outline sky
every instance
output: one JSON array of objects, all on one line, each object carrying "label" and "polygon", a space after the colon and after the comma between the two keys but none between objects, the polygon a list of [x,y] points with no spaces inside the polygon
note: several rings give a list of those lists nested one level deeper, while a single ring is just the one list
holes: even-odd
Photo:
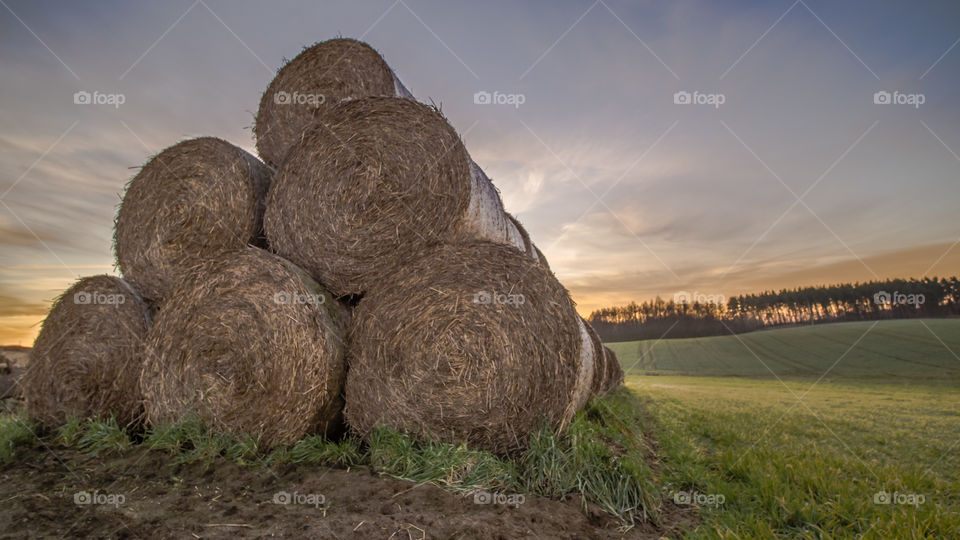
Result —
[{"label": "sky", "polygon": [[[403,0],[330,2],[218,0],[81,2],[0,0],[0,343],[30,345],[52,300],[80,276],[116,272],[111,241],[114,216],[126,183],[150,156],[185,138],[212,134],[254,152],[251,128],[260,96],[280,66],[312,43],[341,35],[364,40],[377,49],[418,99],[438,104],[501,192],[506,208],[524,224],[585,315],[596,308],[688,292],[720,297],[773,288],[885,278],[960,274],[960,92],[960,5],[954,1],[904,2],[797,0],[758,2],[563,0],[474,2]],[[88,92],[104,103],[75,103],[76,92]],[[491,93],[494,103],[476,103],[481,92]]]}]

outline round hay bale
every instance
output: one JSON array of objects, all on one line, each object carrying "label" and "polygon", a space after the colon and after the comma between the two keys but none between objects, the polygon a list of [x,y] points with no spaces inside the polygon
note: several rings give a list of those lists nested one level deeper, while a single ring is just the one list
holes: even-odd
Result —
[{"label": "round hay bale", "polygon": [[295,442],[310,432],[330,433],[338,428],[342,406],[342,388],[345,372],[343,341],[349,314],[323,288],[293,264],[263,250],[250,247],[227,255],[200,268],[195,278],[178,287],[159,314],[147,338],[141,384],[144,390],[147,419],[154,425],[174,422],[186,415],[194,415],[218,431],[237,435],[248,434],[259,437],[262,448]]},{"label": "round hay bale", "polygon": [[306,131],[288,153],[273,182],[268,195],[264,225],[271,249],[307,270],[337,295],[361,294],[411,260],[421,250],[438,243],[482,239],[511,244],[508,223],[498,192],[480,168],[471,160],[454,129],[437,110],[409,99],[371,97],[341,102],[326,112],[322,120]]},{"label": "round hay bale", "polygon": [[469,159],[460,138],[437,110],[409,100],[393,98],[367,98],[344,102],[328,112],[323,123],[312,127],[292,149],[276,175],[268,195],[264,225],[271,249],[308,271],[337,295],[358,294],[392,274],[423,249],[453,235],[468,206],[471,194]]},{"label": "round hay bale", "polygon": [[162,302],[191,268],[225,252],[242,248],[249,244],[264,245],[262,222],[265,197],[272,171],[255,157],[228,142],[213,137],[203,137],[178,143],[152,158],[128,184],[116,219],[115,244],[117,264],[126,279],[150,301]]},{"label": "round hay bale", "polygon": [[150,324],[150,311],[135,290],[124,280],[113,276],[99,275],[81,279],[61,295],[54,303],[29,354],[29,362],[19,384],[29,412],[39,423],[49,426],[60,426],[70,417],[106,417],[113,415],[122,426],[134,423],[142,417],[141,395],[138,380],[140,370],[139,355]]},{"label": "round hay bale", "polygon": [[261,98],[254,127],[259,155],[271,166],[279,167],[287,151],[307,128],[331,106],[344,99],[372,96],[397,96],[398,90],[393,73],[380,54],[366,43],[346,38],[338,38],[318,43],[306,49],[280,69]]},{"label": "round hay bale", "polygon": [[352,430],[364,437],[379,423],[426,438],[466,442],[472,446],[502,453],[525,447],[529,434],[545,422],[559,430],[573,415],[585,379],[587,394],[593,373],[584,373],[579,319],[567,292],[552,274],[510,246],[484,241],[442,245],[421,253],[420,258],[399,269],[391,279],[368,293],[357,307],[351,328],[345,416]]}]

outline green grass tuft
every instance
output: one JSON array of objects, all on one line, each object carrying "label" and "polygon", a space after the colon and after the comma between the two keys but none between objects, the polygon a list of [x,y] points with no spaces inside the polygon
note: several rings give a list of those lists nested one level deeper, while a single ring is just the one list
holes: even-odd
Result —
[{"label": "green grass tuft", "polygon": [[82,427],[82,432],[76,440],[76,446],[82,451],[95,455],[105,452],[110,453],[117,453],[127,450],[132,446],[132,442],[126,431],[119,426],[115,418],[111,417],[105,420],[93,418],[87,420]]},{"label": "green grass tuft", "polygon": [[353,467],[365,463],[366,455],[362,449],[360,441],[352,437],[347,437],[340,441],[331,441],[319,435],[305,437],[289,449],[289,462],[340,467]]},{"label": "green grass tuft", "polygon": [[34,442],[35,438],[32,424],[26,416],[18,413],[4,413],[0,415],[0,466],[5,465],[15,459],[18,447],[27,446]]},{"label": "green grass tuft", "polygon": [[369,451],[371,468],[378,472],[420,483],[432,483],[445,486],[458,491],[467,491],[477,489],[517,491],[516,469],[509,463],[488,452],[468,449],[465,445],[431,442],[420,442],[409,436],[385,427],[379,427],[371,434]]},{"label": "green grass tuft", "polygon": [[76,417],[70,417],[65,424],[59,427],[53,440],[54,444],[68,447],[77,445],[84,431],[85,424],[83,419]]},{"label": "green grass tuft", "polygon": [[209,462],[219,458],[224,458],[242,464],[252,463],[256,461],[259,450],[258,442],[255,437],[248,435],[237,437],[210,431],[197,417],[189,416],[179,422],[159,426],[149,431],[144,441],[144,445],[153,450],[165,451],[175,456],[174,462],[178,464],[201,462]]},{"label": "green grass tuft", "polygon": [[559,435],[546,428],[532,434],[528,450],[514,456],[500,457],[487,452],[472,450],[462,445],[419,441],[390,429],[380,427],[371,434],[368,462],[374,471],[419,483],[434,483],[459,491],[483,490],[508,494],[530,493],[546,497],[563,499],[574,494],[582,495],[584,502],[592,502],[621,519],[628,527],[638,520],[655,519],[660,496],[646,461],[647,454],[643,434],[649,422],[642,414],[639,400],[628,391],[621,389],[608,396],[594,400],[577,415],[566,431]]}]

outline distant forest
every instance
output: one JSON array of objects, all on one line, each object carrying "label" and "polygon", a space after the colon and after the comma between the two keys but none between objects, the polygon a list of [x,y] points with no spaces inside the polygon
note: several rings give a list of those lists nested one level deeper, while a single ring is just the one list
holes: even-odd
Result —
[{"label": "distant forest", "polygon": [[732,297],[725,302],[713,296],[681,293],[667,302],[659,298],[641,303],[633,302],[625,306],[598,309],[589,315],[589,321],[604,341],[624,341],[649,339],[711,336],[746,332],[765,328],[834,322],[926,317],[947,317],[960,315],[960,281],[957,277],[941,278],[899,279],[786,289]]}]

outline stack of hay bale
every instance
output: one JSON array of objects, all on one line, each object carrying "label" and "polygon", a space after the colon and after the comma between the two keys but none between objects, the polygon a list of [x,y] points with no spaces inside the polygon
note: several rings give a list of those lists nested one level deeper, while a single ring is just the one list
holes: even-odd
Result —
[{"label": "stack of hay bale", "polygon": [[259,159],[225,141],[207,137],[180,142],[152,158],[129,183],[115,225],[116,258],[124,279],[102,275],[81,280],[57,300],[41,331],[23,385],[28,408],[43,423],[55,424],[73,416],[113,414],[124,422],[170,423],[191,413],[222,432],[255,434],[265,447],[290,443],[309,433],[337,434],[344,425],[362,437],[381,424],[423,437],[462,442],[501,453],[523,448],[528,434],[545,423],[560,430],[590,398],[621,384],[623,375],[616,358],[575,310],[573,302],[521,225],[505,211],[494,184],[472,160],[455,130],[436,108],[416,102],[375,49],[352,39],[333,39],[308,48],[281,69],[262,97],[255,126]]}]

